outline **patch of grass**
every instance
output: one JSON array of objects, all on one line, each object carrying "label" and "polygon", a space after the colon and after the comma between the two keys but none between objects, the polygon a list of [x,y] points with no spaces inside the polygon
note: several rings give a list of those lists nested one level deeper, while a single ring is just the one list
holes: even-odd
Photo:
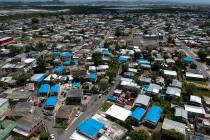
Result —
[{"label": "patch of grass", "polygon": [[204,89],[199,89],[196,91],[197,92],[192,95],[201,96],[199,97],[204,96],[210,97],[210,90]]},{"label": "patch of grass", "polygon": [[102,106],[102,109],[100,109],[104,112],[108,110],[112,105],[112,104],[108,102],[104,102]]},{"label": "patch of grass", "polygon": [[202,86],[200,85],[204,86],[207,86],[208,84],[208,82],[207,81],[203,81],[191,80],[187,80],[188,83],[192,83],[196,85],[197,86]]}]

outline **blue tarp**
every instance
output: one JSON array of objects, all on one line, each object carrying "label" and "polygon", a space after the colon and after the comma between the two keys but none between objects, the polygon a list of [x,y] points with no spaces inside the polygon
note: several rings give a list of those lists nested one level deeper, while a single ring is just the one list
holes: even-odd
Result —
[{"label": "blue tarp", "polygon": [[70,52],[65,52],[61,55],[64,57],[71,57],[72,55],[72,53]]},{"label": "blue tarp", "polygon": [[123,56],[120,56],[118,59],[118,61],[124,63],[122,62],[127,62],[128,60],[128,58]]},{"label": "blue tarp", "polygon": [[46,100],[44,104],[44,108],[48,108],[55,107],[55,106],[57,102],[57,97],[56,96],[52,96],[50,97]]},{"label": "blue tarp", "polygon": [[55,68],[55,72],[63,72],[65,70],[64,66],[58,66]]},{"label": "blue tarp", "polygon": [[70,65],[71,63],[71,61],[66,61],[62,64],[66,65]]},{"label": "blue tarp", "polygon": [[80,82],[73,82],[72,85],[74,87],[80,87],[81,83],[80,85]]},{"label": "blue tarp", "polygon": [[164,110],[160,107],[155,105],[153,105],[150,109],[146,116],[145,120],[148,122],[149,122],[155,125],[157,124],[160,118],[163,111]]},{"label": "blue tarp", "polygon": [[60,90],[60,85],[58,84],[54,85],[53,85],[50,90],[50,93],[58,93]]},{"label": "blue tarp", "polygon": [[80,61],[77,59],[73,59],[74,64],[75,63],[78,63]]},{"label": "blue tarp", "polygon": [[193,58],[191,57],[186,57],[181,59],[183,60],[181,61],[189,62],[193,62]]},{"label": "blue tarp", "polygon": [[60,55],[62,53],[58,51],[55,51],[50,53],[53,55]]},{"label": "blue tarp", "polygon": [[95,120],[96,119],[89,119],[81,123],[80,124],[77,128],[77,131],[85,135],[90,138],[96,138],[96,137],[100,130],[104,128],[105,127],[104,124],[100,122]]},{"label": "blue tarp", "polygon": [[140,121],[143,117],[146,111],[145,109],[138,107],[132,112],[131,117],[132,117],[137,120]]},{"label": "blue tarp", "polygon": [[138,64],[150,65],[150,62],[148,60],[144,59],[140,59],[136,61],[138,62]]},{"label": "blue tarp", "polygon": [[97,79],[97,74],[93,73],[89,74],[88,73],[88,78],[91,79],[95,79],[93,80]]},{"label": "blue tarp", "polygon": [[110,53],[108,49],[104,49],[106,50],[102,50],[102,54],[105,55],[109,55]]},{"label": "blue tarp", "polygon": [[50,89],[50,85],[48,84],[42,84],[38,91],[38,93],[48,93]]},{"label": "blue tarp", "polygon": [[111,96],[107,96],[107,100],[115,102],[119,99],[117,98],[119,97],[113,96],[109,95]]}]

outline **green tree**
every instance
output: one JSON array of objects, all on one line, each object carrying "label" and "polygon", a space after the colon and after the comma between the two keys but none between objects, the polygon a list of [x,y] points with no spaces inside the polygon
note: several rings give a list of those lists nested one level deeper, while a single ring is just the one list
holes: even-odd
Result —
[{"label": "green tree", "polygon": [[141,57],[141,53],[139,52],[135,52],[134,55],[134,60],[136,60],[140,58]]},{"label": "green tree", "polygon": [[196,69],[197,67],[197,65],[193,63],[190,65],[191,70],[192,69]]},{"label": "green tree", "polygon": [[36,45],[36,50],[38,51],[42,51],[46,49],[47,49],[47,45],[41,42],[38,42]]},{"label": "green tree", "polygon": [[190,95],[191,95],[197,91],[197,87],[193,84],[189,84],[185,82],[183,84],[182,97],[183,101],[187,101],[185,102],[189,101],[190,97]]},{"label": "green tree", "polygon": [[23,73],[15,77],[15,79],[19,85],[23,85],[26,84],[28,78],[29,80],[30,76],[28,73]]},{"label": "green tree", "polygon": [[90,91],[92,94],[97,94],[98,92],[98,88],[97,90],[96,86],[93,86]]},{"label": "green tree", "polygon": [[133,140],[149,140],[149,135],[147,131],[143,130],[139,130],[137,131],[133,131],[129,133],[130,138]]},{"label": "green tree", "polygon": [[209,65],[210,65],[210,59],[207,59],[206,64]]},{"label": "green tree", "polygon": [[99,88],[102,90],[106,90],[109,86],[108,80],[106,79],[101,79],[98,84]]},{"label": "green tree", "polygon": [[127,72],[129,67],[128,64],[123,64],[122,67],[122,72]]},{"label": "green tree", "polygon": [[50,134],[48,132],[44,131],[42,131],[40,135],[40,140],[49,140],[50,136]]},{"label": "green tree", "polygon": [[185,138],[185,136],[184,135],[180,133],[175,131],[176,130],[163,130],[162,133],[162,140],[184,140]]},{"label": "green tree", "polygon": [[31,23],[34,24],[38,24],[39,23],[39,19],[35,17],[34,16],[31,20]]},{"label": "green tree", "polygon": [[21,53],[21,49],[17,47],[13,46],[11,46],[9,50],[10,51],[10,55],[13,57]]},{"label": "green tree", "polygon": [[207,55],[208,55],[206,51],[202,49],[199,49],[198,54],[197,52],[199,59],[200,57],[200,60],[204,62],[205,60],[206,62],[206,59]]},{"label": "green tree", "polygon": [[151,136],[151,140],[161,140],[161,132],[160,131],[156,131],[154,132],[153,132]]},{"label": "green tree", "polygon": [[97,66],[103,64],[102,57],[102,55],[98,53],[94,53],[92,56],[92,59],[95,65]]},{"label": "green tree", "polygon": [[35,68],[35,72],[40,73],[45,72],[47,64],[46,60],[44,58],[40,57],[37,61],[37,67]]}]

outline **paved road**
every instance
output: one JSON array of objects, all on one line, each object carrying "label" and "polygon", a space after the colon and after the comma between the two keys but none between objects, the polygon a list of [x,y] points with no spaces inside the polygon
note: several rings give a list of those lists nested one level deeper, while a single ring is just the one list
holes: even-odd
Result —
[{"label": "paved road", "polygon": [[208,84],[209,89],[210,87],[210,76],[206,69],[202,64],[203,63],[198,62],[196,59],[197,57],[192,50],[185,45],[186,44],[182,42],[181,45],[181,47],[187,55],[193,58],[195,63],[197,66],[197,68],[201,70],[203,75],[205,75],[203,76],[209,79]]}]

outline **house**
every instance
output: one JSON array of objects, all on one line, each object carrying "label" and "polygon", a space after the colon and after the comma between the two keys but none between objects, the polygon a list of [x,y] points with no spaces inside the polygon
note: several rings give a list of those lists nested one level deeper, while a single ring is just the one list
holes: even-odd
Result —
[{"label": "house", "polygon": [[66,96],[67,96],[65,101],[66,105],[80,105],[82,100],[83,92],[83,90],[76,89],[71,89],[73,90],[70,90],[69,94],[68,92]]},{"label": "house", "polygon": [[168,77],[177,77],[177,72],[176,71],[168,70],[164,70],[163,74]]},{"label": "house", "polygon": [[158,123],[158,122],[160,119],[163,112],[163,109],[161,107],[154,105],[150,108],[150,109],[146,115],[146,116],[144,120],[145,124],[147,124],[153,127],[155,127]]},{"label": "house", "polygon": [[9,115],[16,118],[18,118],[23,117],[29,115],[31,113],[32,105],[31,103],[27,102],[18,102],[13,109],[11,114]]},{"label": "house", "polygon": [[186,135],[186,125],[183,123],[178,122],[171,120],[170,120],[166,118],[163,120],[162,130],[172,130],[170,129],[176,130],[174,131],[184,134],[182,135]]},{"label": "house", "polygon": [[91,118],[92,119],[88,119],[80,123],[78,127],[76,129],[77,132],[82,134],[91,139],[95,139],[98,138],[101,133],[103,133],[103,132],[105,129],[105,125],[102,123],[96,120]]},{"label": "house", "polygon": [[13,128],[13,132],[14,132],[21,135],[25,137],[29,137],[40,131],[41,131],[41,130],[44,126],[44,124],[41,118],[37,116],[32,115],[29,115],[25,116],[21,118],[16,121],[16,125],[14,129]]},{"label": "house", "polygon": [[121,82],[120,85],[123,89],[136,90],[140,90],[140,86],[136,83],[135,82],[133,79],[127,78],[121,78]]},{"label": "house", "polygon": [[196,96],[192,95],[190,97],[190,103],[191,105],[200,106],[202,105],[202,102],[201,97]]},{"label": "house", "polygon": [[134,102],[134,106],[137,107],[141,107],[145,109],[147,109],[148,108],[150,104],[150,99],[151,99],[149,96],[145,95],[139,94],[135,100]]},{"label": "house", "polygon": [[185,109],[188,113],[188,115],[190,118],[194,118],[200,116],[204,116],[206,113],[203,107],[194,106],[190,105],[185,105]]},{"label": "house", "polygon": [[56,113],[55,118],[56,123],[57,123],[62,126],[64,125],[64,126],[68,125],[69,119],[74,115],[76,110],[74,106],[64,105],[65,106],[61,106]]},{"label": "house", "polygon": [[97,74],[95,73],[89,73],[87,76],[88,79],[95,82],[97,79]]},{"label": "house", "polygon": [[50,91],[50,85],[48,84],[42,84],[40,88],[38,90],[38,94],[40,95],[47,96]]},{"label": "house", "polygon": [[51,86],[50,93],[51,97],[52,96],[58,95],[61,91],[61,88],[59,84],[54,84],[56,85]]},{"label": "house", "polygon": [[120,140],[124,139],[128,130],[123,127],[115,122],[109,120],[102,115],[99,114],[95,114],[92,118],[101,122],[105,125],[106,130],[104,134],[105,135],[101,135],[103,136],[99,138],[99,140],[103,140],[104,136],[107,137],[107,136],[111,138],[109,139],[113,139]]},{"label": "house", "polygon": [[170,96],[175,96],[180,97],[181,95],[181,89],[174,87],[167,87],[166,94]]},{"label": "house", "polygon": [[186,79],[200,79],[200,80],[204,79],[204,76],[201,74],[197,74],[189,72],[186,72]]},{"label": "house", "polygon": [[139,78],[140,82],[144,83],[142,84],[147,84],[151,83],[151,78],[141,75]]},{"label": "house", "polygon": [[9,89],[3,92],[3,94],[7,95],[6,98],[10,100],[9,101],[13,104],[14,103],[20,102],[24,102],[28,101],[33,94],[33,90],[32,92],[30,87],[25,87],[27,86],[23,87]]},{"label": "house", "polygon": [[39,74],[34,74],[31,78],[30,80],[33,82],[39,83],[43,81],[45,77],[45,74],[43,73]]},{"label": "house", "polygon": [[186,110],[183,109],[185,108],[177,107],[175,109],[175,114],[174,114],[176,121],[184,123],[187,123],[188,118],[188,114]]},{"label": "house", "polygon": [[10,135],[12,131],[15,127],[15,125],[14,121],[9,120],[5,120],[1,122],[0,140],[6,140],[4,139],[8,140],[7,139]]},{"label": "house", "polygon": [[131,119],[135,122],[139,123],[142,119],[144,116],[146,112],[146,110],[142,108],[138,107],[132,112],[131,117]]},{"label": "house", "polygon": [[112,105],[106,112],[106,116],[109,117],[114,118],[119,120],[124,121],[128,118],[129,115],[130,117],[131,111],[124,108],[116,105]]},{"label": "house", "polygon": [[9,110],[10,104],[9,105],[9,100],[4,98],[0,98],[0,118],[5,115],[6,115]]},{"label": "house", "polygon": [[177,79],[173,79],[171,86],[173,87],[182,88],[182,82],[178,81]]},{"label": "house", "polygon": [[205,96],[201,97],[203,98],[203,105],[205,109],[206,112],[209,113],[210,113],[210,98]]},{"label": "house", "polygon": [[58,100],[56,96],[52,96],[48,98],[47,98],[44,104],[44,108],[47,109],[54,109],[55,105],[56,107],[57,100]]},{"label": "house", "polygon": [[153,83],[149,84],[148,89],[147,87],[146,92],[151,94],[154,95],[158,95],[160,91],[162,88],[162,87],[156,84],[151,84]]},{"label": "house", "polygon": [[197,132],[208,135],[210,135],[210,120],[207,118],[202,118],[198,117],[196,120],[195,124]]}]

